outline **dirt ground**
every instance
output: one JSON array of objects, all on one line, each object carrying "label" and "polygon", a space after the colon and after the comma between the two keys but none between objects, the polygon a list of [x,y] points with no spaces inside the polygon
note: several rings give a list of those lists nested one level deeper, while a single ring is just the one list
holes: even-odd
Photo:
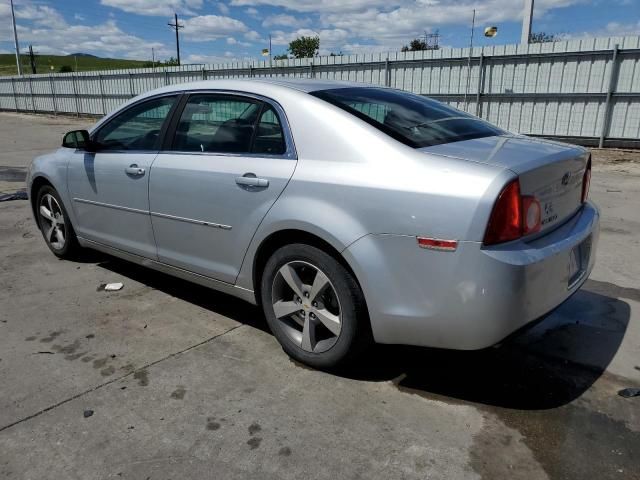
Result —
[{"label": "dirt ground", "polygon": [[593,148],[591,149],[592,155],[592,159],[595,164],[601,165],[633,163],[636,164],[640,164],[640,150],[616,149],[612,148],[603,149]]}]

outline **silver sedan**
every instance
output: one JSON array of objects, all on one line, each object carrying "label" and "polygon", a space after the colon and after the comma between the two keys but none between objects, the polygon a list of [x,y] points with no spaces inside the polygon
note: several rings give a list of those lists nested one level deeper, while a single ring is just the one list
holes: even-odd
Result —
[{"label": "silver sedan", "polygon": [[68,132],[59,150],[34,159],[27,182],[35,218],[52,253],[68,259],[86,246],[225,292],[262,306],[270,328],[289,356],[318,368],[332,367],[351,359],[372,341],[458,349],[478,349],[490,346],[559,306],[584,283],[594,264],[599,228],[599,210],[587,200],[591,169],[589,152],[582,148],[508,133],[482,120],[425,97],[391,89],[353,83],[283,79],[209,81],[165,87],[134,98],[87,131]]}]

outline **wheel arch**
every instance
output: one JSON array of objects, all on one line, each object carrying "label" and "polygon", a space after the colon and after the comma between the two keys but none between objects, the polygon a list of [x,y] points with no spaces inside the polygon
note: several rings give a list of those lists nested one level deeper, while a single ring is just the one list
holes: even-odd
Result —
[{"label": "wheel arch", "polygon": [[315,234],[305,230],[294,228],[289,228],[273,232],[262,240],[257,248],[252,260],[252,281],[257,303],[260,304],[261,300],[261,281],[265,266],[268,260],[276,250],[286,245],[299,243],[313,246],[321,250],[330,255],[340,263],[353,277],[360,288],[362,289],[360,282],[354,270],[346,259],[334,245]]},{"label": "wheel arch", "polygon": [[29,198],[33,215],[37,221],[37,205],[36,207],[37,199],[37,195],[40,189],[44,186],[50,186],[55,189],[55,187],[49,179],[42,175],[38,175],[32,180],[29,192]]}]

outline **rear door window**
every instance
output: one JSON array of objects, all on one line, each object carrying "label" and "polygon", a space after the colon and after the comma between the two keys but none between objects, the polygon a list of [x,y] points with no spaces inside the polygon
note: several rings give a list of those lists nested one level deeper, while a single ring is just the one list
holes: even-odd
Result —
[{"label": "rear door window", "polygon": [[247,98],[210,94],[197,94],[189,97],[177,125],[172,147],[173,151],[186,151],[220,153],[250,153],[257,120],[262,108],[262,102]]},{"label": "rear door window", "polygon": [[386,134],[407,145],[418,148],[470,139],[505,134],[503,130],[471,115],[434,100],[418,95],[392,89],[361,87],[352,87],[311,92],[312,95],[345,110],[370,124]]},{"label": "rear door window", "polygon": [[286,145],[283,130],[277,114],[271,105],[264,104],[257,126],[252,152],[271,155],[280,155],[285,153],[286,149]]}]

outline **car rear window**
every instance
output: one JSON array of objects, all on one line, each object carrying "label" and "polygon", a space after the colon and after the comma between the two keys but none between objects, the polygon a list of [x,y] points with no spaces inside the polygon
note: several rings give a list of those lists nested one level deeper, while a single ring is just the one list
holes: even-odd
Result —
[{"label": "car rear window", "polygon": [[471,115],[434,100],[418,95],[392,89],[364,87],[354,87],[315,91],[310,94],[342,109],[365,121],[388,135],[405,144],[416,148],[504,134],[503,130]]}]

